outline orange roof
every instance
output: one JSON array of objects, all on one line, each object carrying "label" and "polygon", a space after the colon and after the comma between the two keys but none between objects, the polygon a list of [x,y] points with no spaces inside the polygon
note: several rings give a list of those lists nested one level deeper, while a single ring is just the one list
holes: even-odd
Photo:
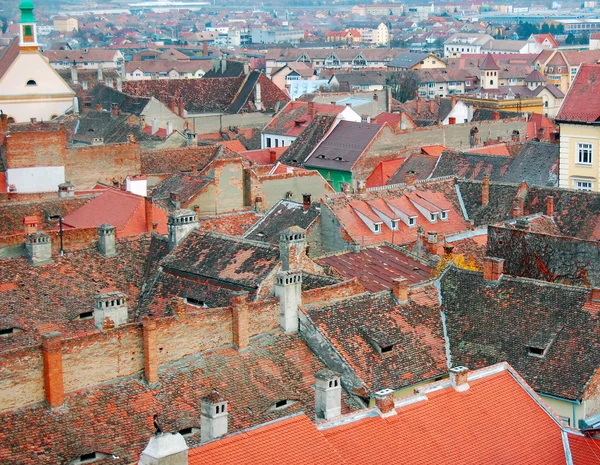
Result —
[{"label": "orange roof", "polygon": [[507,156],[512,156],[506,144],[503,143],[481,147],[472,148],[465,151],[480,154],[490,155]]},{"label": "orange roof", "polygon": [[376,187],[386,185],[387,182],[391,177],[400,167],[404,162],[407,158],[396,158],[398,159],[384,161],[380,162],[367,179],[366,182],[366,187]]},{"label": "orange roof", "polygon": [[442,145],[432,145],[430,146],[422,146],[421,149],[422,153],[433,156],[440,156],[443,151],[448,150],[450,150],[448,148]]},{"label": "orange roof", "polygon": [[189,451],[188,460],[190,465],[203,465],[207,464],[232,465],[250,464],[254,465],[290,464],[305,465],[328,464],[334,465],[345,463],[326,441],[323,435],[303,413],[283,420],[275,421],[266,425],[224,438],[207,444]]},{"label": "orange roof", "polygon": [[273,152],[273,157],[275,158],[275,162],[289,147],[284,146],[282,147],[272,148],[256,150],[246,150],[240,153],[243,157],[260,165],[266,165],[273,164],[271,157],[271,152]]},{"label": "orange roof", "polygon": [[232,140],[220,142],[218,142],[218,144],[224,146],[230,150],[234,152],[239,153],[246,151],[246,147],[238,140],[236,139],[237,140]]},{"label": "orange roof", "polygon": [[596,439],[589,436],[581,436],[573,434],[569,434],[569,444],[574,464],[579,465],[596,465],[600,464],[600,439]]},{"label": "orange roof", "polygon": [[397,463],[400,456],[402,463],[419,464],[473,464],[492,463],[501,464],[514,463],[534,465],[565,463],[561,426],[539,406],[530,393],[520,385],[521,378],[506,369],[497,373],[468,380],[469,390],[460,393],[450,386],[426,392],[426,397],[396,409],[397,414],[383,419],[378,415],[321,431],[348,464],[372,464]]}]

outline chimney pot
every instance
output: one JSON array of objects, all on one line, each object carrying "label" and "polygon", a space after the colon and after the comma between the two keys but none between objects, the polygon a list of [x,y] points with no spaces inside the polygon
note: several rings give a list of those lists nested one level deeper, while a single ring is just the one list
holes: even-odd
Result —
[{"label": "chimney pot", "polygon": [[315,415],[317,420],[329,420],[341,416],[341,385],[340,374],[330,370],[324,369],[315,374]]},{"label": "chimney pot", "polygon": [[228,428],[228,402],[224,400],[222,396],[214,389],[210,395],[202,399],[201,408],[201,442],[208,442],[227,434]]},{"label": "chimney pot", "polygon": [[407,279],[403,277],[399,277],[392,280],[392,292],[394,296],[400,303],[404,303],[408,302],[408,284],[409,284]]},{"label": "chimney pot", "polygon": [[459,366],[450,369],[450,380],[452,385],[456,391],[461,392],[465,391],[469,389],[468,381],[468,377],[469,369],[463,366]]},{"label": "chimney pot", "polygon": [[383,389],[375,393],[376,406],[380,412],[380,415],[385,418],[391,416],[398,414],[395,409],[394,396],[394,391],[391,389]]},{"label": "chimney pot", "polygon": [[493,257],[484,257],[483,276],[484,280],[491,281],[499,281],[500,277],[502,276],[503,272],[504,259]]},{"label": "chimney pot", "polygon": [[452,255],[454,246],[449,244],[445,244],[443,248],[444,250],[444,254],[447,256]]}]

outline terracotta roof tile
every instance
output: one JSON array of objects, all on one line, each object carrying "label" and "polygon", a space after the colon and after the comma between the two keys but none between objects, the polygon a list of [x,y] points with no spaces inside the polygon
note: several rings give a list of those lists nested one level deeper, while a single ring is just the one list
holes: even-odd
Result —
[{"label": "terracotta roof tile", "polygon": [[596,123],[600,118],[600,65],[594,64],[582,64],[564,100],[559,113],[556,118],[558,121],[578,123]]}]

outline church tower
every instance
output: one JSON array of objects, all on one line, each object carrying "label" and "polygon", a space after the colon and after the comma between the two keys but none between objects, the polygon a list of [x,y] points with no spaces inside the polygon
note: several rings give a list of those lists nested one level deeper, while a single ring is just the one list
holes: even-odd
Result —
[{"label": "church tower", "polygon": [[20,38],[19,45],[22,51],[31,50],[37,51],[39,46],[37,39],[37,31],[36,24],[37,22],[33,13],[34,7],[32,0],[22,0],[21,4],[18,6],[21,11],[21,17],[19,21],[20,31]]}]

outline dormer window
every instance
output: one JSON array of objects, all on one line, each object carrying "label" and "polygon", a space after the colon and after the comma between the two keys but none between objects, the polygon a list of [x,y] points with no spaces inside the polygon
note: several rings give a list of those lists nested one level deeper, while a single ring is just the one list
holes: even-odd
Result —
[{"label": "dormer window", "polygon": [[441,211],[440,218],[442,221],[446,221],[448,218],[448,211]]},{"label": "dormer window", "polygon": [[414,227],[416,224],[416,217],[409,217],[409,221],[408,223],[409,227]]},{"label": "dormer window", "polygon": [[380,351],[382,356],[389,356],[393,354],[394,348],[395,347],[394,344],[388,344],[390,345],[386,345],[380,346]]},{"label": "dormer window", "polygon": [[205,302],[205,301],[189,297],[186,297],[185,300],[186,303],[193,306],[205,308],[209,308],[208,307]]},{"label": "dormer window", "polygon": [[377,223],[374,223],[374,232],[376,233],[380,233],[381,231],[381,225]]},{"label": "dormer window", "polygon": [[80,465],[93,463],[102,459],[109,457],[109,454],[104,453],[100,452],[91,452],[89,453],[83,454],[70,462],[70,465]]},{"label": "dormer window", "polygon": [[270,407],[269,411],[276,411],[285,409],[292,405],[296,403],[296,401],[287,399],[283,399],[276,402]]},{"label": "dormer window", "polygon": [[326,158],[325,155],[321,154],[320,154],[315,157],[319,159],[324,159]]},{"label": "dormer window", "polygon": [[13,327],[10,327],[6,328],[1,328],[0,331],[0,337],[8,337],[22,331],[20,328]]},{"label": "dormer window", "polygon": [[541,358],[544,357],[547,347],[532,346],[528,346],[528,354],[531,356],[537,357]]},{"label": "dormer window", "polygon": [[179,430],[179,434],[180,434],[185,437],[188,436],[199,433],[200,431],[200,429],[195,427],[189,427]]},{"label": "dormer window", "polygon": [[87,311],[89,312],[84,312],[79,314],[79,319],[81,320],[85,320],[92,319],[94,315],[93,311]]},{"label": "dormer window", "polygon": [[436,223],[437,217],[437,213],[430,213],[430,222],[434,223],[435,221]]},{"label": "dormer window", "polygon": [[398,228],[398,224],[397,220],[392,220],[391,223],[391,229],[393,230],[397,230]]},{"label": "dormer window", "polygon": [[34,80],[28,80],[26,84],[26,85],[31,87],[32,86],[37,86],[37,82]]}]

